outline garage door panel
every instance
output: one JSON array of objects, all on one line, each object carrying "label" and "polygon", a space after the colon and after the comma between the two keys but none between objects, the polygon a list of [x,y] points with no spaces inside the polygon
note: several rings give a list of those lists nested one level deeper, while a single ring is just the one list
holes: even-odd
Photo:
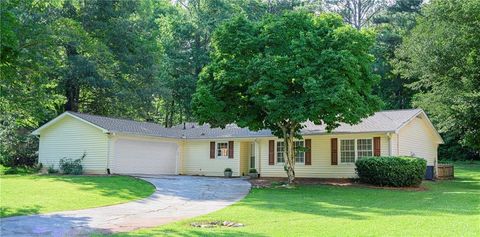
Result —
[{"label": "garage door panel", "polygon": [[115,142],[114,149],[114,160],[115,168],[114,173],[125,174],[176,174],[178,145],[176,143],[168,142],[145,141],[122,139],[120,139]]}]

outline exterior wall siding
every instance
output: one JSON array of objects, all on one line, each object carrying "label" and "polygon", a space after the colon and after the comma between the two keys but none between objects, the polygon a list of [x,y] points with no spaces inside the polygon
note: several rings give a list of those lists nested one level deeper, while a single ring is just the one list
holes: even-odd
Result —
[{"label": "exterior wall siding", "polygon": [[41,132],[39,142],[39,162],[46,167],[53,166],[58,170],[60,159],[65,157],[75,159],[79,158],[86,152],[86,156],[82,163],[85,173],[98,174],[102,174],[106,173],[108,150],[108,137],[101,130],[79,120],[66,116],[56,123]]},{"label": "exterior wall siding", "polygon": [[[346,139],[357,139],[366,138],[381,137],[381,155],[388,155],[389,142],[386,134],[335,134],[331,135],[304,136],[304,139],[310,138],[312,142],[312,165],[296,164],[295,169],[296,177],[321,178],[350,178],[357,177],[355,171],[355,164],[343,164],[339,161],[337,165],[331,165],[331,149],[330,138]],[[286,172],[285,172],[282,164],[268,165],[268,140],[277,140],[273,138],[260,140],[260,158],[261,166],[260,175],[263,177],[286,177]],[[340,159],[340,151],[339,153],[338,159]]]},{"label": "exterior wall siding", "polygon": [[427,165],[431,166],[436,165],[437,155],[438,143],[435,142],[435,138],[433,133],[426,123],[425,119],[415,118],[409,123],[405,127],[401,128],[398,134],[398,155],[413,156],[423,158],[427,160]]},{"label": "exterior wall siding", "polygon": [[249,149],[250,143],[251,142],[240,142],[240,174],[243,175],[248,175],[249,167],[250,147]]},{"label": "exterior wall siding", "polygon": [[210,159],[210,141],[223,142],[227,142],[230,140],[189,140],[185,142],[184,151],[183,161],[182,174],[191,175],[220,176],[224,176],[224,168],[231,168],[233,172],[232,176],[240,176],[240,141],[234,141],[234,158],[220,158]]}]

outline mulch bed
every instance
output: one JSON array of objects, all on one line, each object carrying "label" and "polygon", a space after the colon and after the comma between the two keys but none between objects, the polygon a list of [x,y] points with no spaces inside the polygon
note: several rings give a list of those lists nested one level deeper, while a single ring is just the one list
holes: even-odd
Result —
[{"label": "mulch bed", "polygon": [[[377,189],[395,190],[418,191],[426,191],[427,189],[426,187],[421,185],[418,187],[381,187],[373,185],[361,183],[354,179],[328,178],[296,178],[293,185],[326,185],[348,187],[357,187]],[[284,184],[287,184],[287,178],[267,178],[264,177],[256,179],[248,179],[254,188],[267,188],[284,187]]]}]

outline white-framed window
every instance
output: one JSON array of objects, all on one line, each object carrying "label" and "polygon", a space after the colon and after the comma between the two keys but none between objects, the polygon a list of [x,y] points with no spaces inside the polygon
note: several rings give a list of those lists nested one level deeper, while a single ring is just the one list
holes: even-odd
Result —
[{"label": "white-framed window", "polygon": [[304,146],[304,142],[303,140],[301,141],[296,141],[294,142],[295,154],[295,162],[298,163],[304,163],[305,161],[305,153],[302,149],[302,151],[297,150],[297,147],[303,148]]},{"label": "white-framed window", "polygon": [[353,163],[358,159],[364,157],[373,156],[373,139],[341,139],[340,142],[340,162],[343,163]]},{"label": "white-framed window", "polygon": [[356,155],[355,148],[355,139],[344,139],[340,140],[340,162],[343,163],[354,163],[355,161],[355,153]]},{"label": "white-framed window", "polygon": [[[303,140],[301,141],[294,141],[295,157],[295,162],[298,163],[304,163],[305,159],[305,152],[303,151],[298,151],[297,152],[296,147],[304,147],[304,142]],[[277,163],[284,163],[285,161],[284,153],[285,149],[285,145],[284,141],[277,141],[276,151]]]},{"label": "white-framed window", "polygon": [[371,139],[357,139],[357,159],[359,158],[373,156],[373,140]]},{"label": "white-framed window", "polygon": [[228,142],[217,142],[217,158],[227,158],[228,156],[228,152],[229,148],[228,146]]},{"label": "white-framed window", "polygon": [[277,141],[276,152],[277,157],[276,160],[277,158],[277,163],[284,163],[285,161],[284,156],[284,152],[285,146],[283,141]]}]

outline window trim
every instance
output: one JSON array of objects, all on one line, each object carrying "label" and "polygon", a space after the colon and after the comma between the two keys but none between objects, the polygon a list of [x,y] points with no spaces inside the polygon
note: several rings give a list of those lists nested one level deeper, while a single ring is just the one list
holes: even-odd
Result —
[{"label": "window trim", "polygon": [[[356,146],[357,142],[355,141],[358,139],[352,138],[345,138],[341,139],[338,139],[339,141],[337,145],[338,155],[337,160],[338,158],[338,164],[340,164],[349,165],[354,164],[357,159],[357,151]],[[344,140],[354,140],[354,162],[342,162],[342,156],[341,158],[342,151],[341,147],[342,141],[346,141]]]},{"label": "window trim", "polygon": [[355,145],[356,155],[356,161],[358,158],[358,153],[357,140],[370,140],[371,142],[371,148],[370,150],[372,154],[373,157],[374,155],[374,143],[373,138],[358,138],[360,139],[355,139],[356,141],[355,143],[356,147]]},{"label": "window trim", "polygon": [[[275,140],[275,154],[274,161],[275,159],[275,164],[284,165],[285,163],[285,156],[284,158],[284,162],[278,162],[278,152],[277,148],[278,146],[278,142],[284,142],[284,140]],[[303,162],[297,162],[295,156],[295,164],[298,165],[304,165],[305,163],[305,152],[302,153],[304,153],[304,157]],[[302,141],[304,146],[305,146],[305,139],[300,139],[302,140],[294,140],[294,143],[298,141]]]},{"label": "window trim", "polygon": [[[218,159],[227,159],[230,157],[228,156],[230,147],[229,146],[229,142],[227,141],[216,141],[215,144],[215,158]],[[227,146],[227,155],[225,156],[219,156],[218,153],[219,149],[217,145],[221,143],[225,143]]]},{"label": "window trim", "polygon": [[[340,138],[338,139],[339,141],[337,145],[338,155],[337,160],[338,158],[338,164],[347,165],[354,165],[355,163],[358,159],[358,153],[357,140],[371,140],[372,142],[371,151],[373,156],[374,149],[373,138],[374,137],[369,137],[371,138]],[[341,155],[342,151],[341,148],[341,141],[343,140],[354,140],[354,145],[355,157],[354,155],[355,161],[353,162],[342,162]]]},{"label": "window trim", "polygon": [[[303,153],[303,162],[297,162],[297,158],[295,153],[294,156],[295,154],[295,164],[297,164],[304,165],[305,163],[305,151],[300,152]],[[305,141],[304,139],[302,140],[294,140],[294,145],[295,143],[296,142],[301,142],[303,143],[303,147],[305,147]]]},{"label": "window trim", "polygon": [[[283,142],[284,144],[284,141],[282,140],[276,140],[275,143],[275,154],[274,161],[275,159],[275,164],[281,164],[281,165],[285,164],[285,157],[283,157],[283,162],[279,162],[278,159],[278,144],[279,142]],[[285,145],[283,145],[283,146],[285,150]]]}]

